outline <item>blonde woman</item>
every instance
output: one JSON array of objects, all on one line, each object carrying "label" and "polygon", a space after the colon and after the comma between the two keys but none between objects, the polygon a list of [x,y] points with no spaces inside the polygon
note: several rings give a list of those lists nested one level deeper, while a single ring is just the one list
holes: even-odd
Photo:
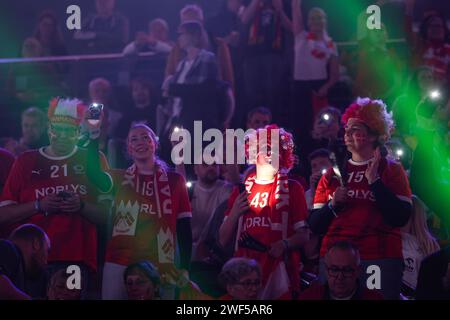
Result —
[{"label": "blonde woman", "polygon": [[412,295],[416,288],[420,265],[424,258],[440,250],[438,242],[431,234],[428,228],[426,220],[426,206],[417,196],[413,195],[412,197],[413,207],[412,214],[407,224],[402,229],[402,248],[405,267],[403,275],[403,292],[408,296]]}]

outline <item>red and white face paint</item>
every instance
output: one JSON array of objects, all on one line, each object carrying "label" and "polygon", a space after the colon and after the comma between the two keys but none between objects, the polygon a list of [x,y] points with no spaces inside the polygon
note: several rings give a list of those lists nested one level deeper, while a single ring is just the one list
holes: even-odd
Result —
[{"label": "red and white face paint", "polygon": [[370,139],[370,135],[367,127],[364,123],[357,119],[351,118],[348,122],[345,128],[345,134],[344,138],[345,144],[350,152],[355,151],[363,150],[369,146],[373,143],[373,139]]},{"label": "red and white face paint", "polygon": [[127,145],[130,156],[134,159],[138,160],[142,160],[151,159],[155,157],[156,146],[156,142],[153,137],[149,130],[142,126],[143,127],[137,127],[130,130],[128,137]]}]

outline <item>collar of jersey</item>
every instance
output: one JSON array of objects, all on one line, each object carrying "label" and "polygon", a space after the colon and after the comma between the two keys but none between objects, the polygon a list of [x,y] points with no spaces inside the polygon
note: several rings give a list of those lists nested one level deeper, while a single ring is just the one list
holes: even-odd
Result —
[{"label": "collar of jersey", "polygon": [[52,160],[64,160],[69,158],[75,154],[78,150],[78,148],[76,145],[73,150],[72,150],[70,154],[63,156],[61,156],[57,157],[48,155],[44,152],[44,148],[46,147],[42,147],[39,149],[39,153],[46,158]]},{"label": "collar of jersey", "polygon": [[265,185],[273,183],[275,180],[276,179],[268,180],[261,180],[255,179],[255,183],[261,185]]},{"label": "collar of jersey", "polygon": [[370,158],[372,159],[369,159],[365,161],[357,162],[351,159],[348,160],[350,164],[357,166],[361,166],[366,165],[372,160],[375,158]]}]

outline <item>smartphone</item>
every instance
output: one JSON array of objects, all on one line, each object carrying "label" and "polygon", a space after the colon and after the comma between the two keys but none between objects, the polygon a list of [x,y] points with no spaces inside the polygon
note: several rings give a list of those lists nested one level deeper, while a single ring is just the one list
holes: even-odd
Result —
[{"label": "smartphone", "polygon": [[103,111],[104,106],[103,104],[95,103],[91,103],[89,106],[88,110],[89,112],[89,120],[99,120],[101,115],[102,109]]},{"label": "smartphone", "polygon": [[60,192],[56,195],[60,198],[64,200],[66,200],[72,197],[72,194],[70,192],[64,191],[62,191]]}]

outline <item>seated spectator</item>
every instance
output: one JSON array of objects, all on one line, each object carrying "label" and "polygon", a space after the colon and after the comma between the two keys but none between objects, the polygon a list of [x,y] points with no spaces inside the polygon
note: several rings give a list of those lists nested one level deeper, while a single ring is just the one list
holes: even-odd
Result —
[{"label": "seated spectator", "polygon": [[413,30],[413,16],[416,0],[405,0],[405,30],[406,38],[413,52],[413,67],[424,66],[430,67],[437,78],[450,82],[450,74],[449,70],[450,60],[450,53],[449,30],[444,16],[436,11],[425,12],[417,34]]},{"label": "seated spectator", "polygon": [[38,226],[31,224],[26,224],[20,226],[14,230],[8,240],[0,240],[0,300],[19,300],[42,297],[46,294],[42,292],[31,292],[30,284],[33,280],[42,276],[47,264],[48,252],[50,248],[50,241],[46,233]]},{"label": "seated spectator", "polygon": [[45,113],[39,109],[35,107],[30,107],[22,113],[22,120],[21,124],[22,132],[22,136],[19,141],[19,144],[16,150],[16,155],[31,149],[38,149],[43,146],[48,145],[47,124],[47,117]]},{"label": "seated spectator", "polygon": [[126,111],[118,124],[116,129],[112,132],[113,136],[120,138],[125,139],[131,126],[136,123],[143,123],[152,128],[156,128],[157,126],[156,114],[157,110],[157,98],[151,83],[147,80],[143,78],[136,78],[131,81],[131,93],[133,105],[126,109]]},{"label": "seated spectator", "polygon": [[74,39],[82,45],[82,53],[110,53],[121,52],[128,41],[129,37],[129,22],[127,18],[115,10],[116,0],[96,0],[96,14],[91,14],[82,24],[82,29],[74,33]]},{"label": "seated spectator", "polygon": [[0,148],[0,195],[8,177],[8,175],[13,164],[15,159],[14,155],[6,149]]},{"label": "seated spectator", "polygon": [[[203,27],[204,21],[204,16],[202,8],[197,5],[186,5],[180,12],[180,19],[181,23],[197,21],[202,27],[202,37],[206,40],[203,44],[202,48],[213,52],[217,56],[218,72],[218,78],[228,83],[234,92],[234,76],[232,63],[229,49],[226,42],[222,39],[216,38],[209,39],[207,34]],[[183,48],[181,48],[180,43],[177,43],[171,52],[168,58],[165,73],[166,78],[176,73],[180,62],[184,58]]]},{"label": "seated spectator", "polygon": [[67,285],[67,281],[71,275],[67,273],[65,267],[55,272],[50,278],[47,293],[47,300],[81,300],[81,290],[75,288],[69,289]]},{"label": "seated spectator", "polygon": [[37,26],[33,36],[36,39],[40,42],[42,49],[42,56],[59,56],[66,55],[67,51],[59,24],[56,15],[51,11],[46,10],[39,15]]},{"label": "seated spectator", "polygon": [[359,42],[359,52],[356,78],[354,92],[356,96],[379,97],[390,104],[397,95],[401,79],[401,66],[398,58],[394,50],[387,48],[386,43],[388,36],[385,25],[382,25],[380,29],[369,30],[366,37]]},{"label": "seated spectator", "polygon": [[159,18],[152,20],[149,24],[148,29],[148,33],[142,32],[137,32],[135,41],[134,41],[127,45],[123,51],[123,55],[130,55],[137,54],[143,52],[168,53],[173,49],[173,43],[169,39],[169,28],[168,24],[164,19]]},{"label": "seated spectator", "polygon": [[270,110],[264,107],[259,107],[253,109],[248,112],[247,116],[246,129],[252,129],[256,130],[264,127],[272,122],[272,114]]},{"label": "seated spectator", "polygon": [[330,246],[325,256],[326,276],[327,280],[326,284],[314,284],[309,288],[300,294],[298,300],[383,300],[382,295],[376,290],[370,290],[361,284],[360,274],[363,272],[358,249],[350,243],[346,241],[339,241]]},{"label": "seated spectator", "polygon": [[220,300],[255,300],[260,298],[262,283],[262,273],[261,268],[256,260],[244,258],[232,258],[224,265],[219,276],[219,281],[227,292],[227,295],[223,296]]},{"label": "seated spectator", "polygon": [[115,102],[113,98],[113,94],[112,87],[109,81],[103,78],[94,78],[89,84],[89,101],[103,104],[104,120],[103,119],[102,133],[101,137],[103,141],[100,146],[100,150],[104,150],[104,144],[107,138],[113,136],[116,129],[119,124],[119,122],[122,118],[122,114],[114,109],[116,109]]},{"label": "seated spectator", "polygon": [[157,268],[151,263],[147,261],[141,261],[130,265],[126,268],[123,274],[123,278],[127,293],[128,300],[155,300],[160,298],[160,288],[161,278]]},{"label": "seated spectator", "polygon": [[450,246],[449,246],[427,257],[422,261],[417,284],[416,295],[416,300],[450,300]]},{"label": "seated spectator", "polygon": [[321,178],[333,165],[333,164],[330,158],[330,151],[326,149],[322,148],[314,151],[310,154],[308,158],[311,170],[311,173],[309,181],[309,189],[305,192],[305,196],[307,204],[309,210],[313,210],[313,202],[315,194],[316,189]]},{"label": "seated spectator", "polygon": [[425,204],[420,199],[413,195],[413,210],[409,221],[402,229],[402,248],[405,267],[403,274],[403,285],[402,292],[404,296],[410,297],[414,297],[421,263],[424,258],[440,250],[439,245],[435,238],[429,232],[426,222]]},{"label": "seated spectator", "polygon": [[[327,18],[326,14],[322,9],[315,7],[309,11],[307,23],[308,30],[305,29],[301,8],[302,4],[301,0],[292,0],[293,24],[293,30],[295,38],[295,58],[293,98],[291,119],[295,122],[290,126],[299,128],[297,134],[301,140],[301,145],[307,137],[310,131],[315,107],[314,104],[326,99],[329,91],[339,79],[339,67],[338,54],[336,45],[328,35],[327,28]],[[300,119],[300,123],[296,123],[297,119]]]}]

